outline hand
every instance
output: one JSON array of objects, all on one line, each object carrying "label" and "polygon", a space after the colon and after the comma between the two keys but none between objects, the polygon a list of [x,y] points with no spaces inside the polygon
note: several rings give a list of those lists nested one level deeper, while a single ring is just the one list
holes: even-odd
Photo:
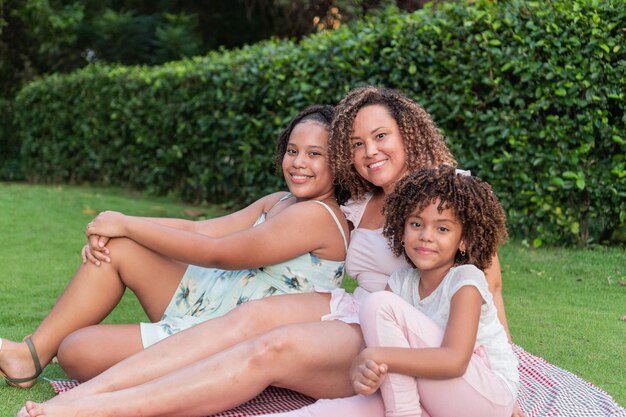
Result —
[{"label": "hand", "polygon": [[106,211],[99,214],[95,219],[88,223],[85,232],[88,237],[94,235],[111,238],[114,237],[121,237],[126,236],[127,228],[126,228],[129,217],[121,213],[113,211]]},{"label": "hand", "polygon": [[379,364],[373,360],[367,358],[366,351],[362,351],[353,361],[351,368],[351,379],[353,388],[357,394],[370,395],[377,391],[384,380],[388,367],[386,364]]},{"label": "hand", "polygon": [[101,266],[101,262],[109,263],[111,260],[109,250],[106,245],[110,239],[108,237],[104,237],[94,234],[95,235],[88,236],[86,245],[81,249],[82,260],[84,264],[88,261],[97,266]]}]

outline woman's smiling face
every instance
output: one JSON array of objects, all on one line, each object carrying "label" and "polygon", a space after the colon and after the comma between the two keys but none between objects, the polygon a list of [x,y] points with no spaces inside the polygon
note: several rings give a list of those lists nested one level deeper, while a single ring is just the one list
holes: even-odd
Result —
[{"label": "woman's smiling face", "polygon": [[396,121],[385,106],[377,104],[363,107],[357,113],[353,123],[353,131],[350,140],[352,151],[352,158],[355,169],[362,177],[376,186],[383,188],[385,195],[392,191],[397,181],[404,176],[407,171],[407,157],[403,141]]}]

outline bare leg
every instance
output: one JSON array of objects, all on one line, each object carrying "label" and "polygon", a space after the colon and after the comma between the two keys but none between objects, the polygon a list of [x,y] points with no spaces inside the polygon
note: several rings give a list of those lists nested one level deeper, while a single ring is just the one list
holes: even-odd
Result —
[{"label": "bare leg", "polygon": [[87,415],[93,416],[202,416],[231,408],[252,398],[269,385],[273,385],[293,389],[317,398],[333,398],[353,395],[348,373],[352,360],[361,348],[362,338],[358,326],[335,321],[284,326],[230,348],[201,361],[144,384],[118,391],[87,396],[71,400],[38,404],[28,403],[26,407],[31,416],[64,417]]},{"label": "bare leg", "polygon": [[[104,263],[99,267],[89,263],[82,264],[54,306],[31,336],[43,367],[56,355],[60,344],[65,337],[78,329],[98,323],[107,316],[118,303],[126,287],[130,288],[136,295],[150,319],[154,321],[160,319],[184,273],[186,265],[168,259],[128,239],[113,239],[108,243],[111,253],[111,263]],[[34,374],[34,365],[27,347],[24,343],[18,343],[4,340],[0,356],[0,368],[11,377],[24,377]],[[29,387],[35,382],[22,385]]]},{"label": "bare leg", "polygon": [[488,283],[489,289],[493,297],[493,301],[496,306],[499,320],[503,326],[507,334],[509,341],[511,341],[511,336],[508,327],[502,292],[502,285],[503,285],[501,272],[501,268],[498,255],[496,254],[492,259],[492,264],[485,272],[486,279]]},{"label": "bare leg", "polygon": [[[105,325],[100,324],[80,329],[66,337],[60,345],[57,355],[59,363],[68,376],[83,382],[92,378],[124,359],[142,350],[143,346],[139,324]],[[104,352],[102,346],[107,346]]]},{"label": "bare leg", "polygon": [[[150,381],[207,358],[216,353],[282,325],[317,321],[323,315],[329,313],[330,294],[309,293],[307,294],[281,295],[248,302],[221,317],[213,319],[174,335],[124,360],[87,382],[49,401],[53,402],[82,397],[93,394],[120,390]],[[97,356],[100,350],[91,350],[85,353],[86,357]],[[77,350],[76,355],[83,354]]]}]

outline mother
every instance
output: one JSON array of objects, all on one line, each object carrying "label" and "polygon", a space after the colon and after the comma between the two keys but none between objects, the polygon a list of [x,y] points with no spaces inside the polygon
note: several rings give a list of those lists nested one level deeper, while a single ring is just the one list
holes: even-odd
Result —
[{"label": "mother", "polygon": [[[31,416],[70,416],[85,411],[94,415],[191,415],[202,416],[230,408],[251,398],[269,385],[290,388],[316,398],[346,397],[354,394],[348,372],[353,359],[360,351],[363,340],[357,321],[358,302],[369,292],[383,290],[392,271],[407,266],[404,259],[393,256],[382,234],[384,219],[381,209],[384,197],[394,189],[396,182],[408,172],[426,166],[456,164],[442,136],[426,111],[416,103],[395,91],[366,87],[351,91],[336,108],[330,145],[331,163],[337,178],[352,193],[353,201],[344,208],[354,228],[346,261],[347,272],[358,280],[359,285],[353,297],[342,290],[309,294],[279,296],[246,304],[226,315],[176,335],[122,362],[85,384],[44,404],[27,403],[26,409]],[[501,303],[499,292],[500,277],[497,262],[489,275],[494,296]],[[337,403],[332,401],[332,411],[338,414]],[[322,408],[319,415],[331,415]]]}]

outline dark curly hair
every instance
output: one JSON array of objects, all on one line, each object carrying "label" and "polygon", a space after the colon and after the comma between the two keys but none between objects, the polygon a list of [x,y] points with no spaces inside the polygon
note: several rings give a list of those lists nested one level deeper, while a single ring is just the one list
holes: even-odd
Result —
[{"label": "dark curly hair", "polygon": [[505,212],[489,184],[474,176],[457,174],[454,167],[443,165],[435,168],[424,168],[408,175],[399,182],[392,193],[386,197],[383,210],[386,220],[383,232],[394,254],[399,257],[404,251],[402,243],[406,220],[414,211],[421,212],[429,205],[438,200],[438,210],[451,209],[456,217],[462,224],[462,238],[467,249],[463,257],[458,250],[455,260],[455,264],[472,264],[484,271],[490,264],[499,244],[503,243],[508,237],[505,221]]},{"label": "dark curly hair", "polygon": [[401,136],[404,142],[409,172],[424,167],[430,167],[445,164],[456,166],[456,161],[448,148],[442,135],[429,114],[422,106],[395,90],[378,88],[373,86],[368,86],[351,90],[335,108],[335,113],[331,127],[330,150],[330,164],[334,174],[335,180],[348,190],[353,198],[358,199],[368,192],[374,189],[373,185],[361,177],[354,167],[350,139],[353,133],[353,123],[357,113],[362,108],[369,105],[382,105],[387,109],[398,125]]}]

